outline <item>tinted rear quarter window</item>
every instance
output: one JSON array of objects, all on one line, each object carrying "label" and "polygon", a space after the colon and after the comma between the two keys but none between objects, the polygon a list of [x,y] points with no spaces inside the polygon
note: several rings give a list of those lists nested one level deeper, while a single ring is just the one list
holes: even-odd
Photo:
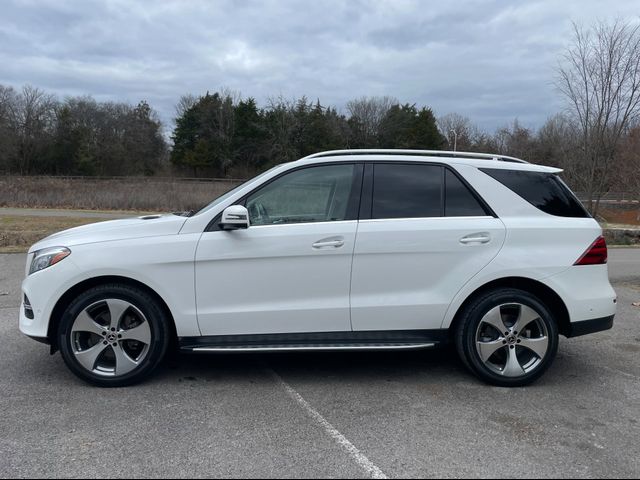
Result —
[{"label": "tinted rear quarter window", "polygon": [[501,183],[540,210],[551,215],[563,217],[582,218],[590,217],[589,213],[557,175],[549,173],[496,169],[480,169],[485,173]]},{"label": "tinted rear quarter window", "polygon": [[450,217],[461,216],[486,216],[488,213],[475,196],[469,189],[453,172],[446,170],[445,177],[446,181],[445,188],[445,215]]}]

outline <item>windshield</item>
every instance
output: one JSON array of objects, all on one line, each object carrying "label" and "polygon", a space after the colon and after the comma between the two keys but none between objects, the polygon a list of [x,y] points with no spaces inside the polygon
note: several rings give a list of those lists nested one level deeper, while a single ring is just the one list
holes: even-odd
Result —
[{"label": "windshield", "polygon": [[207,205],[201,209],[197,211],[194,215],[198,215],[208,211],[220,204],[232,196],[241,189],[250,183],[258,180],[263,177],[269,173],[280,166],[278,165],[266,171],[257,176],[250,179],[241,184],[217,198]]}]

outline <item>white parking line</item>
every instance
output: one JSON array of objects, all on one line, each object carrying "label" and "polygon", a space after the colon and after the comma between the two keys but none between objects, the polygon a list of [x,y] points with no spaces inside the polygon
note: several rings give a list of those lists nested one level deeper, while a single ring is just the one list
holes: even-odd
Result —
[{"label": "white parking line", "polygon": [[275,381],[281,385],[289,396],[302,407],[305,412],[314,420],[319,423],[328,435],[342,447],[355,462],[374,479],[387,479],[388,477],[350,442],[347,438],[334,427],[319,413],[294,389],[283,380],[273,369],[267,368],[268,373],[273,377]]}]

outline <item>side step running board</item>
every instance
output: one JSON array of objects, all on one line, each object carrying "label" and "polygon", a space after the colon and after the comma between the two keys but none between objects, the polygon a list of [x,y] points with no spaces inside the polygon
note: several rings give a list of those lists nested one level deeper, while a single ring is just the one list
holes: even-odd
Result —
[{"label": "side step running board", "polygon": [[195,353],[247,353],[270,352],[314,351],[369,351],[392,350],[419,350],[432,348],[437,345],[434,343],[413,343],[409,344],[334,344],[312,345],[253,345],[213,346],[183,347],[182,351],[189,351]]},{"label": "side step running board", "polygon": [[449,335],[447,330],[413,330],[411,331],[365,331],[323,332],[276,334],[222,335],[215,336],[179,337],[179,343],[180,349],[185,352],[201,353],[232,353],[310,351],[369,351],[392,350],[416,350],[432,348],[445,343],[449,342]]}]

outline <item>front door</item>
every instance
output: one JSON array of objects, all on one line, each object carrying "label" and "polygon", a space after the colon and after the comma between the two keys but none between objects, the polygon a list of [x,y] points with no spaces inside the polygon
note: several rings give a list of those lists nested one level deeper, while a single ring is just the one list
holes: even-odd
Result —
[{"label": "front door", "polygon": [[196,298],[198,319],[202,335],[230,335],[346,331],[351,330],[349,302],[352,257],[355,241],[362,172],[362,164],[328,164],[301,168],[287,172],[257,189],[241,201],[249,210],[251,226],[245,230],[204,232],[196,251]]}]

